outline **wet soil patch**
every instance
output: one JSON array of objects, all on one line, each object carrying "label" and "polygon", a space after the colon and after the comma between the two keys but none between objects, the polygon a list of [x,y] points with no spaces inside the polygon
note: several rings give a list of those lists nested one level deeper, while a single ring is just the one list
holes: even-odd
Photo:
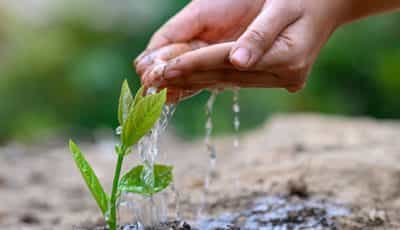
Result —
[{"label": "wet soil patch", "polygon": [[[263,196],[256,199],[253,193],[252,196],[245,196],[234,199],[222,199],[208,207],[214,211],[218,210],[220,214],[216,217],[204,218],[188,222],[173,220],[150,227],[140,228],[135,224],[121,226],[120,230],[137,230],[141,229],[150,230],[246,230],[262,229],[265,230],[271,229],[339,229],[339,225],[336,218],[349,216],[351,213],[349,209],[342,205],[328,200],[310,198],[306,199],[293,196]],[[80,230],[106,230],[109,228],[103,227],[93,228],[77,228]]]},{"label": "wet soil patch", "polygon": [[279,197],[269,196],[256,199],[250,208],[237,212],[231,212],[224,213],[215,218],[208,218],[197,221],[196,225],[200,230],[235,229],[242,229],[246,230],[257,229],[274,229],[278,228],[289,229],[338,229],[335,218],[350,215],[350,211],[342,205],[324,200],[310,199],[300,199],[297,197]]},{"label": "wet soil patch", "polygon": [[[158,225],[147,227],[144,228],[137,224],[126,224],[120,227],[119,230],[199,230],[197,229],[192,227],[191,225],[184,221],[172,220],[167,222],[166,222],[158,224]],[[74,228],[74,230],[109,230],[109,228],[103,225],[101,226],[91,226]]]}]

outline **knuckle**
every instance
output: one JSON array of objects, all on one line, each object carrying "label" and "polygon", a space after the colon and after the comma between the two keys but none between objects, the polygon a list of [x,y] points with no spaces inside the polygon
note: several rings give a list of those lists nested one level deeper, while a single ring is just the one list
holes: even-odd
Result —
[{"label": "knuckle", "polygon": [[269,36],[267,32],[265,31],[261,31],[253,29],[252,29],[248,31],[248,38],[252,43],[257,45],[260,46],[264,46],[265,43]]}]

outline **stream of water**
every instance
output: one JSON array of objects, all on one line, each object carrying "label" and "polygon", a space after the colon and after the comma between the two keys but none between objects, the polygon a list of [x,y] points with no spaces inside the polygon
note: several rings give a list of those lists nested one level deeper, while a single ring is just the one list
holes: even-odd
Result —
[{"label": "stream of water", "polygon": [[[142,226],[146,226],[166,221],[168,213],[165,194],[164,192],[149,197],[128,193],[122,194],[118,204],[118,211],[120,222],[123,222],[122,218],[129,222],[132,223],[132,221],[137,224],[137,229],[142,229]],[[140,140],[137,146],[140,158],[144,166],[142,174],[142,178],[148,186],[154,186],[154,181],[153,168],[158,156],[160,152],[159,145],[159,139],[161,134],[166,128],[175,110],[175,105],[165,105],[159,120],[156,123],[149,133]],[[156,89],[150,88],[146,94],[152,94],[156,93]],[[179,195],[177,190],[175,189],[175,193]],[[178,198],[176,202],[180,202]]]},{"label": "stream of water", "polygon": [[203,191],[200,205],[198,209],[197,216],[199,217],[203,216],[203,212],[205,208],[207,196],[209,191],[209,187],[213,176],[215,174],[215,170],[217,157],[216,149],[211,140],[211,136],[213,131],[213,122],[212,117],[213,109],[216,98],[218,94],[218,91],[211,91],[211,94],[206,104],[205,109],[206,118],[205,129],[205,138],[204,140],[206,148],[206,152],[209,158],[209,163],[205,177],[204,182]]},{"label": "stream of water", "polygon": [[240,120],[240,113],[239,94],[240,88],[234,88],[233,91],[232,107],[233,117],[234,138],[233,144],[234,150],[236,152],[239,146],[239,138]]},{"label": "stream of water", "polygon": [[[233,120],[234,139],[233,142],[233,150],[232,154],[236,154],[239,150],[240,142],[239,136],[240,126],[240,109],[239,96],[240,88],[233,88],[232,104]],[[232,177],[234,188],[236,190],[240,189],[240,181],[237,175],[236,174]]]}]

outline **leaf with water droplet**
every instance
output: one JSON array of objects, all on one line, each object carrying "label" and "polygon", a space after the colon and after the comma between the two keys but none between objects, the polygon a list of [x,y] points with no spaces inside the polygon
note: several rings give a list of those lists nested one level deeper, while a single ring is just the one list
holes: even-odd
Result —
[{"label": "leaf with water droplet", "polygon": [[123,84],[122,84],[120,96],[119,100],[118,115],[118,120],[120,125],[122,126],[127,118],[130,110],[130,108],[133,102],[133,97],[131,93],[127,80],[124,80]]},{"label": "leaf with water droplet", "polygon": [[73,156],[73,158],[92,195],[96,201],[104,216],[108,210],[109,200],[93,169],[87,161],[82,153],[76,144],[70,139],[69,146],[70,150]]},{"label": "leaf with water droplet", "polygon": [[166,100],[167,91],[165,89],[160,92],[156,94],[152,95],[146,96],[139,101],[135,106],[131,108],[126,121],[123,125],[121,140],[122,144],[126,147],[129,147],[137,143],[145,134],[149,132],[159,118],[162,112],[163,105],[165,104]]},{"label": "leaf with water droplet", "polygon": [[150,186],[144,179],[142,175],[145,168],[142,164],[133,168],[122,177],[119,183],[119,192],[130,192],[148,196],[152,195],[161,191],[168,187],[173,180],[173,176],[172,171],[173,167],[169,166],[156,164],[153,168],[154,183]]}]

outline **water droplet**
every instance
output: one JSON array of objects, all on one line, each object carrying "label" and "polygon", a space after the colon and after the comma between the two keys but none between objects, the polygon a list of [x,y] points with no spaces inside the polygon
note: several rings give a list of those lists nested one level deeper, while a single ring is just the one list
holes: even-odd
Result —
[{"label": "water droplet", "polygon": [[235,135],[233,143],[233,145],[235,149],[236,152],[239,146],[239,138],[240,120],[239,115],[240,111],[239,96],[239,88],[234,88],[233,91],[233,103],[232,107],[233,115],[233,126],[235,134],[233,135]]},{"label": "water droplet", "polygon": [[146,94],[149,95],[153,95],[157,93],[157,88],[153,87],[151,87],[147,89]]},{"label": "water droplet", "polygon": [[234,148],[238,148],[239,146],[239,141],[236,137],[233,142],[233,144]]},{"label": "water droplet", "polygon": [[234,104],[232,107],[233,112],[236,113],[240,112],[240,108],[239,104]]},{"label": "water droplet", "polygon": [[[234,136],[233,143],[233,153],[238,152],[240,143],[239,138],[240,120],[239,115],[240,111],[239,96],[239,88],[234,88],[233,91],[232,103],[233,121]],[[234,187],[237,191],[240,187],[240,181],[238,175],[232,174],[232,178]]]},{"label": "water droplet", "polygon": [[120,126],[118,126],[115,131],[116,135],[118,135],[118,136],[122,134],[122,127]]}]

